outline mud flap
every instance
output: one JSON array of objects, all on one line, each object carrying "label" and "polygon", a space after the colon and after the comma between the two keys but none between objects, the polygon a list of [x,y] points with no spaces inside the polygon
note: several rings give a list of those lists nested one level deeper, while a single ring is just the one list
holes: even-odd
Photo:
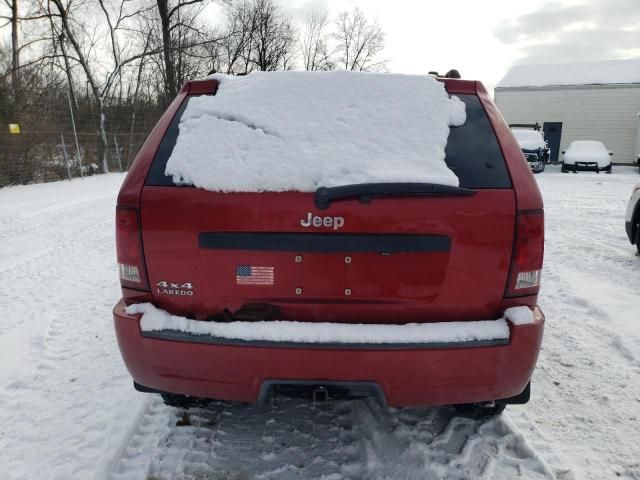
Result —
[{"label": "mud flap", "polygon": [[500,399],[495,401],[496,404],[526,404],[530,400],[531,392],[530,381],[526,386],[524,390],[519,394],[511,397]]}]

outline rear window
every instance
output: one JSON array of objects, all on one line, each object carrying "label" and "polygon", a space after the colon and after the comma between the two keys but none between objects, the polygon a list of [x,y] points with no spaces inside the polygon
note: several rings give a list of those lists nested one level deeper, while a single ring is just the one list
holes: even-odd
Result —
[{"label": "rear window", "polygon": [[[491,188],[511,188],[511,183],[505,161],[491,125],[477,96],[473,95],[456,94],[466,105],[467,120],[463,126],[451,128],[445,152],[445,161],[447,165],[456,175],[459,179],[461,187],[474,189]],[[188,104],[189,98],[187,98],[175,116],[160,145],[153,162],[145,185],[156,186],[175,186],[172,177],[165,175],[166,165],[176,143],[179,131],[179,121]]]}]

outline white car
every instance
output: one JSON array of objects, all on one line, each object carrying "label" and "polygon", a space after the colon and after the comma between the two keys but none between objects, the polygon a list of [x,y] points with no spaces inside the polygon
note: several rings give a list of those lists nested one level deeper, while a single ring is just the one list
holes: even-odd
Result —
[{"label": "white car", "polygon": [[589,140],[572,141],[569,146],[563,153],[563,162],[561,170],[563,172],[583,170],[587,170],[599,172],[604,171],[611,173],[613,153],[607,150],[602,142]]},{"label": "white car", "polygon": [[625,226],[627,235],[631,243],[636,245],[639,255],[640,253],[640,184],[633,186],[632,195],[628,203],[625,218]]}]

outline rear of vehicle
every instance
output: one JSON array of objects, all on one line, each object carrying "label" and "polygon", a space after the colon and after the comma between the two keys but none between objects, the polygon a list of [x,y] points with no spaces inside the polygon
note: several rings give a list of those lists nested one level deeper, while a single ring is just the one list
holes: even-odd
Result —
[{"label": "rear of vehicle", "polygon": [[572,141],[566,151],[563,151],[563,163],[561,168],[563,172],[592,171],[598,172],[603,171],[611,174],[612,168],[612,155],[601,142],[588,140]]},{"label": "rear of vehicle", "polygon": [[[118,258],[123,297],[114,310],[115,329],[124,361],[139,389],[200,397],[251,402],[263,400],[276,390],[303,384],[321,389],[333,387],[357,394],[372,394],[392,406],[524,401],[541,343],[544,319],[537,305],[543,250],[543,205],[537,185],[508,126],[479,82],[444,79],[447,92],[460,98],[466,105],[467,123],[450,131],[444,161],[460,180],[460,188],[418,187],[412,184],[337,187],[308,192],[223,193],[177,184],[164,171],[179,134],[180,118],[193,97],[216,94],[219,85],[214,79],[187,83],[167,110],[138,155],[122,187],[116,212]],[[445,341],[404,338],[387,342],[368,333],[406,326],[477,329],[481,321],[502,319],[506,308],[525,305],[533,313],[531,322],[508,322],[506,336],[449,339]],[[310,329],[319,324],[327,331],[355,328],[365,340],[293,340],[280,330],[292,324]],[[125,312],[127,306],[148,302],[171,315],[164,326],[142,329],[139,314]],[[256,329],[272,334],[255,341],[207,333],[229,321],[239,328],[255,320]],[[189,324],[188,332],[175,326]]]},{"label": "rear of vehicle", "polygon": [[512,132],[517,140],[530,167],[533,173],[539,173],[545,170],[545,164],[549,159],[549,149],[545,140],[541,132],[535,129],[512,128]]}]

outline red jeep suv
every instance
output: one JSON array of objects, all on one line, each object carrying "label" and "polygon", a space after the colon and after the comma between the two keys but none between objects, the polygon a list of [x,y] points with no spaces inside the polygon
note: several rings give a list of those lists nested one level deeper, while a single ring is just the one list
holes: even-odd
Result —
[{"label": "red jeep suv", "polygon": [[135,160],[120,190],[116,211],[116,241],[122,296],[113,313],[119,347],[137,391],[161,393],[168,404],[183,405],[200,398],[260,403],[274,394],[305,394],[317,399],[374,395],[384,405],[405,406],[452,404],[471,414],[498,414],[509,403],[526,403],[543,333],[544,317],[537,304],[544,243],[544,218],[541,194],[518,144],[481,82],[439,77],[449,95],[458,97],[466,106],[466,123],[450,129],[443,160],[459,179],[460,187],[415,183],[368,183],[319,188],[314,192],[214,192],[177,182],[164,172],[180,133],[180,120],[190,101],[206,95],[214,100],[220,84],[215,78],[187,83],[160,119]]}]

